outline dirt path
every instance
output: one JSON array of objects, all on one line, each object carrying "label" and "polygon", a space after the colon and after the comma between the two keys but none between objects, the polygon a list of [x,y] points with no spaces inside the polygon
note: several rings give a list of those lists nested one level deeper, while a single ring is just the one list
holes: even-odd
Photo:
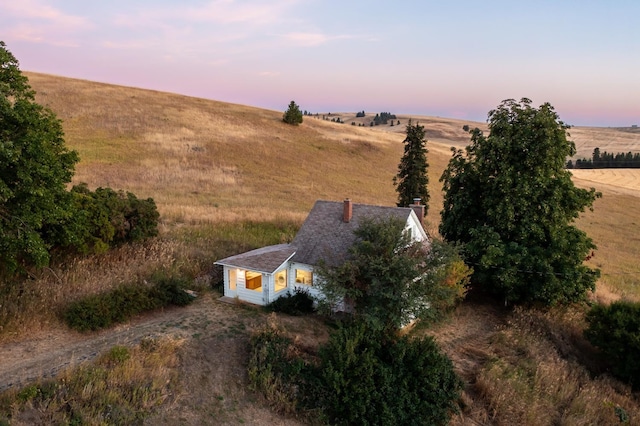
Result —
[{"label": "dirt path", "polygon": [[464,405],[462,412],[452,418],[450,424],[455,426],[462,425],[482,425],[491,424],[488,408],[485,401],[476,388],[475,384],[477,376],[491,357],[495,355],[492,348],[492,340],[506,322],[507,314],[489,303],[469,302],[459,306],[452,319],[426,332],[435,338],[438,344],[452,361],[456,371],[465,383],[462,398]]},{"label": "dirt path", "polygon": [[96,333],[81,334],[67,329],[56,329],[16,342],[5,344],[0,347],[0,391],[26,384],[41,378],[52,378],[61,370],[78,365],[94,358],[102,352],[116,345],[134,345],[146,337],[168,336],[185,337],[197,333],[198,323],[203,320],[213,322],[223,318],[227,321],[234,317],[234,310],[225,304],[216,300],[212,300],[210,296],[206,296],[191,305],[183,308],[172,308],[139,317],[126,324]]},{"label": "dirt path", "polygon": [[91,360],[115,345],[135,345],[145,338],[171,337],[187,339],[182,347],[178,391],[168,403],[146,420],[144,424],[161,425],[241,424],[260,425],[301,425],[295,419],[279,416],[261,402],[258,396],[248,391],[248,380],[246,370],[248,340],[251,331],[264,321],[265,314],[256,308],[229,304],[220,301],[216,295],[206,294],[187,307],[166,309],[139,317],[126,324],[102,332],[82,334],[65,329],[57,329],[16,342],[2,345],[0,349],[0,391],[23,386],[38,380],[55,377],[59,372]]}]

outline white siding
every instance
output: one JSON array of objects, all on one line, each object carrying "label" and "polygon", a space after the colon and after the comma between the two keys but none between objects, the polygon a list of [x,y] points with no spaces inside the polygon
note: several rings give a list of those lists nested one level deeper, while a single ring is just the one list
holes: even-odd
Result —
[{"label": "white siding", "polygon": [[275,287],[275,276],[284,269],[280,269],[270,276],[269,298],[269,303],[284,295],[288,294],[290,287],[289,288],[290,275],[291,275],[288,269],[285,268],[287,275],[287,279],[288,283],[284,288],[276,292]]},{"label": "white siding", "polygon": [[407,220],[406,224],[405,229],[410,230],[412,239],[416,241],[420,241],[427,240],[428,238],[422,226],[420,226],[416,213],[412,211]]},{"label": "white siding", "polygon": [[[263,291],[259,291],[248,289],[246,288],[246,284],[244,270],[239,270],[237,280],[237,295],[240,300],[244,301],[258,305],[264,306],[266,304],[265,301]],[[262,289],[264,290],[267,280],[263,273],[262,280]]]},{"label": "white siding", "polygon": [[[291,262],[288,275],[289,286],[293,292],[297,288],[299,288],[307,291],[311,296],[316,297],[321,293],[316,285],[318,277],[314,270],[314,267],[311,265],[300,263],[295,262]],[[315,285],[311,285],[296,283],[296,276],[295,271],[297,269],[314,272],[313,279]]]}]

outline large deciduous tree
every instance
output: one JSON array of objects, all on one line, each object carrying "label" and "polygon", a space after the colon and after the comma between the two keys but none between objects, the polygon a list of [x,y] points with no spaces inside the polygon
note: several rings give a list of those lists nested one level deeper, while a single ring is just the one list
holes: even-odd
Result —
[{"label": "large deciduous tree", "polygon": [[398,167],[398,173],[394,178],[394,184],[398,193],[398,201],[397,205],[400,207],[406,207],[415,202],[414,199],[419,198],[421,202],[425,207],[424,211],[426,216],[428,209],[429,194],[428,191],[428,175],[427,171],[428,167],[427,157],[428,149],[426,148],[425,131],[424,127],[417,124],[413,125],[410,119],[406,127],[406,137],[404,141],[404,153]]},{"label": "large deciduous tree", "polygon": [[599,272],[583,264],[595,247],[591,239],[571,223],[587,208],[591,208],[595,198],[600,195],[593,188],[589,190],[576,188],[572,182],[570,172],[564,169],[566,158],[575,153],[575,144],[567,139],[567,126],[561,121],[551,105],[546,103],[537,108],[532,107],[529,99],[519,101],[506,100],[488,114],[489,137],[477,128],[471,131],[471,143],[464,152],[453,149],[453,155],[441,178],[445,193],[440,228],[440,232],[446,240],[462,242],[465,259],[474,269],[472,285],[504,299],[505,303],[519,303],[540,302],[546,304],[566,303],[583,299],[589,291],[594,289]]},{"label": "large deciduous tree", "polygon": [[299,107],[295,102],[296,101],[291,101],[288,107],[283,116],[283,121],[288,124],[295,125],[301,124],[303,121],[303,115]]},{"label": "large deciduous tree", "polygon": [[350,250],[350,259],[335,268],[320,267],[318,285],[324,297],[320,304],[332,309],[344,302],[353,309],[354,316],[363,321],[372,329],[392,335],[401,327],[416,319],[436,319],[455,304],[464,294],[468,269],[460,261],[456,249],[439,241],[433,241],[429,244],[412,240],[409,234],[404,229],[404,222],[393,218],[365,218],[355,231],[356,241]]},{"label": "large deciduous tree", "polygon": [[41,266],[47,264],[52,243],[49,231],[69,219],[71,213],[69,208],[71,197],[65,186],[71,181],[78,155],[65,147],[61,123],[52,111],[36,103],[33,90],[29,86],[27,78],[20,73],[18,61],[6,47],[4,42],[0,41],[0,271],[11,272],[21,268],[24,264]]},{"label": "large deciduous tree", "polygon": [[69,192],[66,185],[71,181],[79,155],[65,147],[62,125],[51,110],[36,103],[34,92],[19,69],[19,62],[0,40],[0,277],[8,277],[32,268],[48,265],[53,250],[63,254],[77,252],[96,252],[103,251],[114,245],[143,239],[157,235],[158,212],[153,199],[140,200],[134,194],[114,191],[108,188],[99,188],[93,193],[84,185],[77,185]]}]

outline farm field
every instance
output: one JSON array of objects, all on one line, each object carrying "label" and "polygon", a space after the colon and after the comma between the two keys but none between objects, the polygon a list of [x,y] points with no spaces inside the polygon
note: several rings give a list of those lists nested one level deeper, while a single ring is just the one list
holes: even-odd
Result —
[{"label": "farm field", "polygon": [[[68,331],[56,315],[67,302],[149,276],[156,269],[176,269],[200,282],[212,282],[212,261],[251,248],[290,240],[316,199],[339,200],[348,197],[357,202],[394,206],[397,197],[392,182],[403,150],[404,126],[410,118],[425,126],[429,151],[430,203],[426,230],[436,236],[442,199],[440,179],[453,147],[463,148],[469,139],[462,126],[486,126],[463,120],[398,114],[399,126],[355,127],[349,123],[367,122],[376,112],[357,119],[354,113],[334,113],[345,125],[308,117],[297,128],[281,123],[282,112],[158,92],[26,72],[40,102],[52,108],[63,122],[67,144],[81,155],[73,183],[86,182],[92,188],[104,186],[130,191],[141,197],[154,197],[161,215],[161,236],[149,246],[132,246],[65,265],[56,265],[32,279],[13,307],[0,306],[0,320],[6,323],[0,334],[0,378],[15,385],[91,361],[111,344],[135,345],[146,337],[178,339],[179,362],[170,368],[176,371],[175,388],[146,424],[301,424],[301,420],[272,412],[264,401],[247,387],[246,344],[252,332],[268,319],[262,310],[235,307],[218,302],[216,290],[209,290],[191,307],[152,313],[106,332],[85,335]],[[451,420],[454,425],[501,424],[619,424],[615,407],[620,407],[636,421],[640,421],[640,397],[591,364],[592,350],[582,336],[584,307],[545,311],[507,310],[486,301],[465,302],[444,324],[415,332],[434,335],[465,382],[462,412]],[[573,170],[575,185],[595,188],[604,195],[576,221],[594,240],[599,248],[590,263],[603,271],[594,299],[605,303],[621,298],[640,299],[640,174],[636,170]],[[610,152],[640,151],[640,133],[627,129],[575,127],[569,130],[581,156],[588,157],[596,146]],[[282,316],[277,319],[287,331],[311,347],[326,338],[327,331],[318,319]],[[28,415],[15,424],[31,424]],[[65,351],[53,349],[64,344]]]},{"label": "farm field", "polygon": [[602,191],[613,194],[624,194],[634,196],[640,196],[640,169],[572,169],[575,185],[582,187],[595,187]]}]

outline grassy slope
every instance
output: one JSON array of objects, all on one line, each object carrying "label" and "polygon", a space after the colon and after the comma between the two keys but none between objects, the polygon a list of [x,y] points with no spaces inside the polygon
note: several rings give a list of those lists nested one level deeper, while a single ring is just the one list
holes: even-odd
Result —
[{"label": "grassy slope", "polygon": [[[88,183],[90,187],[105,186],[132,191],[138,195],[152,197],[157,201],[165,226],[172,228],[179,224],[197,225],[249,219],[271,220],[276,218],[301,222],[316,199],[340,200],[348,196],[356,202],[393,205],[396,196],[392,182],[402,151],[403,129],[409,117],[425,125],[428,139],[431,202],[427,219],[429,231],[436,232],[442,200],[439,177],[450,156],[450,146],[462,147],[469,141],[462,124],[486,128],[485,124],[445,118],[399,116],[401,126],[357,127],[350,122],[367,124],[373,117],[355,118],[354,114],[336,113],[347,125],[307,117],[301,126],[293,127],[281,122],[281,112],[170,94],[31,73],[27,73],[41,103],[50,106],[63,121],[68,145],[79,152],[81,158],[74,181]],[[606,195],[597,202],[595,211],[578,222],[594,239],[600,248],[594,262],[605,273],[604,282],[616,284],[609,290],[631,296],[640,296],[636,287],[639,277],[632,274],[620,275],[620,271],[633,272],[634,259],[640,255],[640,240],[625,236],[638,234],[639,198],[608,190],[608,183],[598,187],[597,179],[582,184],[595,186]],[[576,127],[570,131],[580,151],[588,155],[594,145],[617,153],[640,149],[640,133],[611,128],[592,128]],[[635,174],[620,184],[638,184]]]},{"label": "grassy slope", "polygon": [[[309,118],[298,128],[281,123],[282,113],[200,99],[37,74],[27,73],[39,102],[50,106],[64,122],[68,145],[81,154],[75,180],[87,182],[91,187],[112,186],[155,198],[162,214],[164,236],[180,235],[179,246],[187,239],[199,248],[201,257],[207,258],[214,249],[198,241],[216,242],[233,229],[228,223],[241,223],[248,219],[300,223],[316,199],[339,200],[347,196],[357,202],[393,205],[396,196],[391,182],[402,154],[403,127],[409,117],[400,115],[401,126],[372,128],[333,123]],[[551,313],[532,319],[536,314],[517,312],[496,330],[494,313],[481,314],[474,307],[463,307],[453,322],[436,333],[469,384],[464,399],[468,406],[456,423],[536,424],[539,414],[555,410],[550,421],[562,422],[562,416],[570,412],[590,416],[597,414],[580,407],[594,405],[596,412],[605,403],[628,407],[638,403],[606,384],[591,381],[570,359],[578,354],[580,320],[567,320],[574,313]],[[584,214],[577,224],[592,236],[600,248],[591,262],[604,270],[598,294],[603,301],[622,296],[638,298],[640,239],[635,238],[640,222],[640,198],[603,188],[604,197],[596,202],[595,211]],[[430,183],[432,199],[428,220],[432,232],[436,230],[442,198],[438,179],[449,158],[449,145],[462,146],[467,142],[461,125],[484,125],[440,118],[413,117],[426,126],[429,143]],[[640,135],[613,129],[571,129],[575,142],[587,155],[600,140],[617,141],[618,145],[607,145],[607,151],[626,151],[636,149]],[[555,384],[544,377],[569,377],[566,388],[551,389]],[[460,333],[461,329],[480,328],[481,341]],[[352,114],[340,114],[344,122],[357,121]],[[543,386],[547,399],[535,396]],[[571,347],[563,351],[558,339]],[[596,405],[588,398],[602,398]],[[486,316],[486,326],[477,322]]]}]

